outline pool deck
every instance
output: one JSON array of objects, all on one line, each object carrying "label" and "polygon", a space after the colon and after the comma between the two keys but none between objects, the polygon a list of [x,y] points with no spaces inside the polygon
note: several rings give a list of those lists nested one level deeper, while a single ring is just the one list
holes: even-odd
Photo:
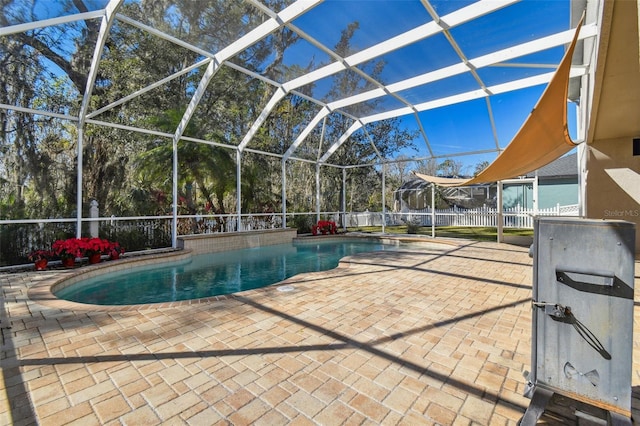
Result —
[{"label": "pool deck", "polygon": [[[522,372],[530,369],[532,263],[526,248],[505,244],[472,242],[460,240],[352,256],[333,270],[296,276],[283,282],[291,291],[278,290],[281,285],[203,301],[111,309],[86,309],[39,294],[37,302],[28,296],[69,271],[59,270],[0,274],[2,343],[0,387],[0,425],[139,425],[144,424],[369,425],[515,425],[531,401],[522,396],[526,384]],[[633,346],[633,417],[640,419],[640,328],[636,327]],[[545,413],[541,424],[567,424],[559,413]],[[640,319],[640,291],[635,294],[634,323]],[[636,262],[635,287],[640,286],[640,262]]]}]

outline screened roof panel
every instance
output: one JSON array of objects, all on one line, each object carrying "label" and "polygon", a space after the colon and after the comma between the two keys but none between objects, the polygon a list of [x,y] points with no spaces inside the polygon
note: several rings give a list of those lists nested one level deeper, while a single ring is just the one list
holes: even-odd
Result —
[{"label": "screened roof panel", "polygon": [[465,7],[471,5],[478,0],[459,0],[455,1],[445,0],[438,0],[429,2],[435,11],[439,16],[443,16]]},{"label": "screened roof panel", "polygon": [[401,97],[414,104],[418,104],[452,96],[480,89],[480,86],[473,76],[469,71],[465,73],[435,81],[431,83],[398,92]]},{"label": "screened roof panel", "polygon": [[381,113],[396,110],[396,109],[405,107],[408,105],[394,96],[386,95],[377,98],[373,101],[362,103],[357,103],[346,106],[341,109],[346,113],[356,117],[360,117],[368,115]]},{"label": "screened roof panel", "polygon": [[297,0],[281,0],[277,1],[259,0],[259,3],[266,9],[271,9],[273,12],[278,13],[285,9],[289,6],[293,4]]},{"label": "screened roof panel", "polygon": [[491,99],[491,103],[493,114],[496,122],[501,124],[496,127],[501,148],[504,148],[509,141],[513,138],[535,106],[546,86],[542,85],[538,85],[515,92],[511,92],[495,95]]},{"label": "screened roof panel", "polygon": [[[21,77],[27,75],[32,76],[33,80],[28,86],[22,96],[27,97],[20,102],[20,106],[37,110],[72,116],[77,116],[80,104],[78,100],[81,95],[79,88],[84,88],[88,82],[86,72],[74,72],[70,75],[65,71],[73,68],[72,59],[70,48],[50,49],[53,59],[39,57],[36,49],[30,48],[25,49],[21,48],[23,43],[18,34],[11,34],[0,37],[0,52],[6,52],[0,60],[2,66],[0,72],[3,76],[2,81],[7,87],[7,94],[0,99],[0,103],[10,104],[14,88],[20,86],[19,81]],[[66,31],[75,36],[71,39],[86,49],[93,50],[96,41],[90,40],[81,40],[71,23],[48,28],[33,30],[37,31],[42,40],[41,48],[46,48],[47,40],[63,37]]]},{"label": "screened roof panel", "polygon": [[[376,1],[332,1],[325,1],[294,21],[293,24],[316,40],[340,55],[345,56],[363,50],[425,23],[431,19],[425,8],[418,2],[411,1],[403,3],[402,7],[398,7],[398,2]],[[341,32],[347,29],[348,25],[356,22],[358,27],[349,43],[349,51],[336,50],[341,38]]]},{"label": "screened roof panel", "polygon": [[396,153],[392,156],[393,158],[402,157],[410,158],[418,156],[426,157],[431,155],[428,139],[425,138],[426,135],[422,132],[420,125],[417,120],[418,118],[417,114],[410,114],[403,117],[403,121],[404,129],[415,136],[414,143],[415,147],[409,147],[402,152]]},{"label": "screened roof panel", "polygon": [[[68,62],[72,61],[72,56],[79,46],[88,51],[92,52],[97,40],[86,38],[85,22],[69,22],[67,23],[34,29],[28,33],[32,34],[37,33],[38,38],[42,40],[45,46],[62,59]],[[100,23],[100,19],[90,19],[87,23],[95,29],[99,27]],[[66,41],[63,43],[58,43],[62,38]]]},{"label": "screened roof panel", "polygon": [[150,1],[140,2],[134,1],[125,3],[118,12],[154,29],[161,31],[169,36],[183,41],[212,54],[216,53],[251,31],[268,19],[268,16],[254,6],[241,0],[226,0],[222,2],[215,0],[200,0],[172,2]]},{"label": "screened roof panel", "polygon": [[351,136],[338,146],[331,158],[333,164],[344,166],[352,165],[354,152],[358,152],[362,159],[362,164],[375,164],[384,158],[385,147],[379,146],[380,142],[376,137],[376,132],[374,127],[370,126],[365,126],[352,133]]},{"label": "screened roof panel", "polygon": [[163,93],[166,89],[162,87],[156,87],[124,103],[115,105],[100,113],[90,117],[90,119],[108,123],[117,124],[152,131],[160,132],[169,135],[173,134],[183,112],[186,108],[188,101],[184,99],[181,103],[172,104],[160,103],[156,101],[162,97]]},{"label": "screened roof panel", "polygon": [[[276,82],[281,84],[335,61],[335,59],[331,57],[324,51],[285,27],[266,37],[261,43],[270,47],[268,56],[258,57],[253,54],[254,46],[231,58],[231,62],[256,72]],[[293,41],[293,45],[287,46],[286,41]]]},{"label": "screened roof panel", "polygon": [[11,0],[3,3],[2,15],[7,25],[15,25],[27,22],[33,22],[41,20],[57,18],[69,16],[80,13],[93,12],[101,10],[108,4],[108,0],[95,0],[85,1],[81,3],[46,1],[46,7],[34,7],[35,1],[27,0]]},{"label": "screened roof panel", "polygon": [[477,72],[484,84],[490,88],[493,86],[514,81],[545,74],[552,73],[552,71],[544,67],[518,66],[495,66],[479,69]]},{"label": "screened roof panel", "polygon": [[[265,132],[278,141],[278,146],[272,147],[268,151],[274,154],[284,155],[291,146],[299,141],[299,146],[302,151],[296,151],[296,155],[303,158],[309,158],[302,154],[315,146],[314,138],[315,132],[319,134],[322,124],[322,119],[314,126],[309,127],[310,125],[322,108],[316,104],[310,104],[308,108],[297,108],[302,103],[308,103],[308,101],[295,95],[290,94],[277,104],[262,127],[260,131]],[[260,133],[248,144],[248,148],[267,150],[261,143],[261,135]],[[301,138],[302,132],[308,132],[307,138]],[[312,151],[313,153],[310,159],[316,159],[316,151]]]},{"label": "screened roof panel", "polygon": [[[339,146],[339,142],[341,137],[346,130],[354,124],[354,120],[342,114],[336,113],[329,113],[325,115],[319,114],[312,119],[300,134],[296,135],[295,141],[288,149],[296,151],[286,151],[296,158],[300,158],[315,161],[319,159],[333,146]],[[307,131],[308,133],[307,137],[302,138]],[[336,164],[332,160],[330,164]]]},{"label": "screened roof panel", "polygon": [[564,46],[557,46],[550,48],[535,52],[527,55],[519,56],[497,64],[495,65],[509,65],[532,64],[546,68],[548,70],[555,70],[555,68],[562,58],[565,52]]},{"label": "screened roof panel", "polygon": [[472,58],[487,54],[496,50],[500,50],[569,29],[569,13],[568,2],[548,0],[530,0],[518,2],[450,29],[451,34],[467,57]]},{"label": "screened roof panel", "polygon": [[379,87],[378,86],[357,72],[347,69],[313,82],[298,89],[305,92],[309,90],[313,97],[321,101],[327,103],[345,98],[346,97],[356,95]]},{"label": "screened roof panel", "polygon": [[[97,81],[98,90],[109,88],[110,97],[103,96],[96,99],[95,108],[89,111],[91,116],[97,116],[108,110],[113,104],[127,102],[158,85],[159,89],[154,93],[172,92],[172,97],[182,97],[182,102],[177,102],[173,105],[187,104],[206,66],[203,57],[184,47],[174,45],[172,42],[122,22],[116,21],[108,37],[99,66],[99,73]],[[151,51],[156,53],[150,56]]]},{"label": "screened roof panel", "polygon": [[381,72],[381,81],[387,84],[390,84],[443,68],[460,62],[460,58],[444,35],[440,33],[416,42],[405,47],[393,51],[378,58],[376,58],[384,62],[384,67]]},{"label": "screened roof panel", "polygon": [[422,112],[419,115],[423,123],[425,131],[435,155],[440,156],[459,152],[470,146],[474,146],[474,151],[496,150],[496,144],[491,127],[486,99],[478,99],[472,101]]},{"label": "screened roof panel", "polygon": [[[303,2],[272,0],[122,1],[97,64],[96,87],[84,92],[100,27],[108,15],[104,8],[118,5],[118,1],[70,0],[15,0],[4,7],[0,38],[5,46],[25,35],[36,42],[53,47],[37,57],[52,80],[68,78],[70,98],[65,113],[77,114],[83,95],[92,94],[88,118],[130,123],[144,129],[155,128],[150,117],[172,109],[183,113],[174,119],[186,126],[166,130],[168,134],[221,139],[235,147],[259,147],[261,135],[282,131],[281,155],[330,158],[340,140],[362,139],[361,131],[348,132],[355,117],[361,126],[397,117],[401,126],[416,135],[417,156],[469,153],[497,148],[493,127],[502,148],[508,143],[535,104],[546,83],[521,79],[554,72],[569,41],[564,38],[542,43],[538,39],[570,30],[571,0],[473,0],[311,0]],[[301,115],[280,116],[285,104],[293,105],[301,99],[313,106]],[[304,138],[318,138],[324,116],[332,124],[320,148]],[[176,60],[153,61],[153,57],[178,53]],[[353,30],[351,39],[340,45],[341,37],[350,25]],[[154,93],[172,106],[151,105]],[[243,96],[244,90],[254,90],[260,97]],[[42,86],[35,88],[45,94],[47,79],[41,79]],[[23,22],[36,22],[32,25],[10,27]],[[40,24],[36,20],[57,18]]]},{"label": "screened roof panel", "polygon": [[[213,141],[214,142],[237,146],[242,140],[252,122],[257,118],[268,101],[272,96],[275,88],[259,80],[228,67],[222,67],[218,72],[215,79],[207,86],[200,101],[196,107],[191,120],[184,132],[184,136]],[[248,93],[260,93],[259,102],[251,102]],[[234,110],[235,114],[227,113]]]}]

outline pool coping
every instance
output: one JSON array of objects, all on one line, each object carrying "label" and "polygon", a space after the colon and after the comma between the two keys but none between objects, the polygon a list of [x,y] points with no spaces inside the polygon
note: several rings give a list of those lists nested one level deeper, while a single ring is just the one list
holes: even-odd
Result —
[{"label": "pool coping", "polygon": [[[27,295],[30,300],[50,308],[77,311],[98,311],[102,312],[121,311],[134,311],[171,308],[206,303],[234,298],[237,293],[178,301],[128,305],[100,305],[74,302],[58,298],[54,293],[55,290],[69,286],[83,280],[108,273],[123,271],[144,266],[150,266],[168,262],[188,262],[193,255],[201,254],[189,249],[172,249],[168,251],[145,254],[141,253],[137,255],[91,265],[85,265],[71,269],[60,269],[37,272],[42,275],[42,279],[28,289]],[[326,242],[342,239],[367,239],[379,241],[386,244],[414,244],[418,245],[431,244],[445,245],[455,247],[469,243],[465,240],[437,240],[430,238],[401,235],[348,233],[322,236],[306,236],[293,238],[293,242],[308,242],[321,241]],[[297,274],[284,280],[261,288],[244,291],[240,293],[267,291],[296,281]],[[341,259],[335,269],[349,267],[352,257],[358,255],[351,255]]]}]

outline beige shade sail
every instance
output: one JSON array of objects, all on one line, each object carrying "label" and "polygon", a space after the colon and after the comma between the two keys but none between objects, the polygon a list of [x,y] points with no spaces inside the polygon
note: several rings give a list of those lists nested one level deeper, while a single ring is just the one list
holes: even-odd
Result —
[{"label": "beige shade sail", "polygon": [[513,178],[524,175],[548,164],[573,149],[576,145],[571,139],[568,131],[567,120],[567,98],[572,58],[578,36],[584,17],[583,17],[576,28],[574,38],[565,54],[552,79],[523,125],[502,153],[484,170],[475,177],[470,179],[454,179],[426,175],[414,172],[417,177],[440,186],[465,186],[475,184],[493,182]]},{"label": "beige shade sail", "polygon": [[470,180],[465,178],[450,178],[421,174],[414,171],[413,174],[422,179],[428,182],[436,184],[436,185],[445,187],[452,186],[463,186]]}]

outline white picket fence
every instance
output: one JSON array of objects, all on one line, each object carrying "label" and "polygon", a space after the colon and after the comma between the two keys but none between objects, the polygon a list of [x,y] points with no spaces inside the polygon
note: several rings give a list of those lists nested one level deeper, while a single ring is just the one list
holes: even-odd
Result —
[{"label": "white picket fence", "polygon": [[[456,208],[435,210],[435,226],[493,227],[497,227],[498,208],[483,207],[475,209],[462,209]],[[577,204],[536,210],[524,208],[520,206],[504,209],[502,214],[503,218],[503,227],[508,228],[532,229],[535,216],[579,216],[579,208]],[[386,212],[386,226],[403,225],[410,223],[417,224],[421,226],[432,226],[432,210],[431,209],[415,210],[407,212]],[[359,212],[357,213],[348,213],[344,216],[348,227],[371,226],[382,226],[382,212]]]}]

